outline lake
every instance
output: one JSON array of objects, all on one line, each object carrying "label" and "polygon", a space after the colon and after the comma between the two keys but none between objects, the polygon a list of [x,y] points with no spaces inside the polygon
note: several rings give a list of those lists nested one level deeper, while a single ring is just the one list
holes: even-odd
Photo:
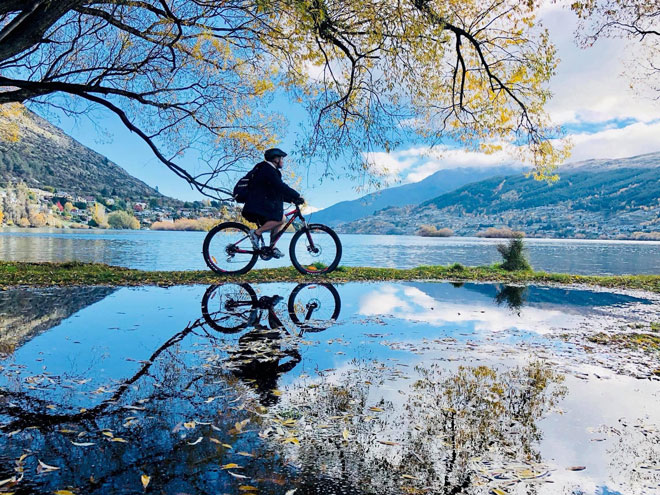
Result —
[{"label": "lake", "polygon": [[[144,270],[190,270],[207,269],[200,252],[205,233],[197,232],[32,229],[1,228],[0,233],[0,259],[14,261],[70,261],[98,262]],[[341,264],[347,266],[366,266],[408,268],[424,265],[445,265],[456,263],[467,265],[486,265],[501,261],[495,246],[502,240],[475,238],[428,238],[413,236],[360,235],[342,234],[343,254]],[[660,274],[660,242],[545,239],[527,239],[526,243],[532,265],[536,270],[581,274]],[[283,259],[257,263],[256,268],[289,265],[288,250],[289,234],[285,234],[278,245],[286,255]]]},{"label": "lake", "polygon": [[0,491],[21,494],[166,494],[381,495],[459,493],[470,495],[503,494],[651,494],[660,491],[660,391],[655,354],[629,348],[614,351],[593,341],[593,336],[649,331],[649,324],[660,320],[659,298],[591,290],[488,284],[412,283],[277,284],[127,288],[83,287],[5,290],[0,296]]}]

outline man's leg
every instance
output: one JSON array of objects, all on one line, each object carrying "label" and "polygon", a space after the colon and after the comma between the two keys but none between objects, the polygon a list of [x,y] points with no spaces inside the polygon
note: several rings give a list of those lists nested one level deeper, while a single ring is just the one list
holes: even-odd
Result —
[{"label": "man's leg", "polygon": [[269,231],[271,232],[270,237],[271,237],[270,241],[270,245],[273,246],[273,236],[277,234],[286,222],[286,218],[284,215],[280,221],[270,220],[264,223],[262,226],[255,230],[256,235],[260,235],[264,232]]}]

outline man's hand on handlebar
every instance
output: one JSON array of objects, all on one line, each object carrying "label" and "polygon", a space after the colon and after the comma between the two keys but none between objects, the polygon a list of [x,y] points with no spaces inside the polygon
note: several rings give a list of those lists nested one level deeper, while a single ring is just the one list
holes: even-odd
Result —
[{"label": "man's hand on handlebar", "polygon": [[293,201],[293,205],[294,204],[298,206],[299,206],[305,203],[305,199],[303,197],[299,197]]}]

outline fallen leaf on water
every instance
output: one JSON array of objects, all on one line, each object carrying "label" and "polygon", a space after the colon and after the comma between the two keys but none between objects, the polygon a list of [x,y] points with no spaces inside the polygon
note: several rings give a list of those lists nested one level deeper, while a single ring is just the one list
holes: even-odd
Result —
[{"label": "fallen leaf on water", "polygon": [[573,466],[565,468],[570,471],[581,471],[586,469],[586,466]]},{"label": "fallen leaf on water", "polygon": [[95,443],[91,442],[77,442],[71,441],[72,444],[76,446],[82,447],[86,447],[95,445]]},{"label": "fallen leaf on water", "polygon": [[234,450],[233,449],[233,447],[231,445],[224,443],[221,444],[221,445],[226,448]]},{"label": "fallen leaf on water", "polygon": [[243,451],[239,452],[236,454],[239,455],[247,457],[254,457],[254,455],[250,453]]},{"label": "fallen leaf on water", "polygon": [[347,440],[349,439],[350,434],[348,430],[348,429],[345,428],[342,434],[344,439]]},{"label": "fallen leaf on water", "polygon": [[231,471],[227,471],[230,475],[238,479],[247,479],[250,477],[235,473],[234,473]]},{"label": "fallen leaf on water", "polygon": [[38,460],[39,466],[42,471],[51,471],[58,470],[61,468],[57,467],[48,465],[40,460]]},{"label": "fallen leaf on water", "polygon": [[497,488],[493,488],[490,492],[491,495],[507,495],[507,492],[501,489]]},{"label": "fallen leaf on water", "polygon": [[21,432],[22,431],[20,428],[19,430],[15,430],[11,432],[10,432],[6,435],[9,437],[11,437]]},{"label": "fallen leaf on water", "polygon": [[273,395],[278,396],[282,396],[282,392],[279,390],[273,390],[272,393]]},{"label": "fallen leaf on water", "polygon": [[221,444],[223,443],[219,440],[213,437],[209,437],[209,440],[214,443],[219,444],[223,445]]},{"label": "fallen leaf on water", "polygon": [[298,490],[296,489],[290,489],[292,490],[288,490],[285,494],[286,495],[294,495],[294,493]]},{"label": "fallen leaf on water", "polygon": [[201,436],[196,439],[196,440],[192,442],[188,442],[189,445],[196,445],[200,443],[202,441],[203,437]]},{"label": "fallen leaf on water", "polygon": [[190,421],[192,422],[186,422],[182,425],[186,428],[189,429],[194,429],[196,425],[196,422],[194,421]]},{"label": "fallen leaf on water", "polygon": [[144,489],[146,489],[150,482],[151,477],[145,474],[142,474],[141,477],[141,482],[143,486]]},{"label": "fallen leaf on water", "polygon": [[379,441],[381,440],[377,441],[381,444],[391,446],[395,446],[399,445],[399,443],[391,441]]},{"label": "fallen leaf on water", "polygon": [[[297,445],[300,443],[298,439],[294,437],[289,437],[284,440],[283,443],[292,443]],[[346,438],[347,438],[346,434],[345,437]]]},{"label": "fallen leaf on water", "polygon": [[239,486],[239,491],[257,491],[258,489],[258,488],[253,486],[247,485],[243,485]]},{"label": "fallen leaf on water", "polygon": [[382,412],[385,410],[379,407],[370,407],[369,410],[375,412]]},{"label": "fallen leaf on water", "polygon": [[222,469],[233,469],[240,468],[242,467],[235,463],[229,463],[222,466]]},{"label": "fallen leaf on water", "polygon": [[108,431],[103,431],[102,434],[103,435],[107,437],[111,438],[113,437],[113,433]]},{"label": "fallen leaf on water", "polygon": [[65,490],[58,490],[54,492],[54,495],[75,495],[73,491],[67,490],[63,489]]},{"label": "fallen leaf on water", "polygon": [[124,439],[118,437],[114,437],[109,440],[109,441],[113,442],[128,443],[128,441]]},{"label": "fallen leaf on water", "polygon": [[405,479],[417,480],[418,478],[415,477],[411,475],[405,474],[404,473],[401,477]]}]

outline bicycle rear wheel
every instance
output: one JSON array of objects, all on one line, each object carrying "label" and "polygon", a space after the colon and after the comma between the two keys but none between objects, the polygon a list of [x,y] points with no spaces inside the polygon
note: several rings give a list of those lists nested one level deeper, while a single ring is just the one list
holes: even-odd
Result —
[{"label": "bicycle rear wheel", "polygon": [[254,249],[248,236],[250,228],[238,222],[227,222],[218,225],[209,231],[203,243],[203,254],[205,262],[210,269],[219,274],[245,274],[255,265],[259,255]]},{"label": "bicycle rear wheel", "polygon": [[304,274],[319,275],[326,274],[333,271],[338,265],[341,259],[342,253],[342,245],[336,233],[330,228],[324,225],[318,224],[311,224],[294,234],[289,249],[290,256],[293,266],[300,272]]}]

